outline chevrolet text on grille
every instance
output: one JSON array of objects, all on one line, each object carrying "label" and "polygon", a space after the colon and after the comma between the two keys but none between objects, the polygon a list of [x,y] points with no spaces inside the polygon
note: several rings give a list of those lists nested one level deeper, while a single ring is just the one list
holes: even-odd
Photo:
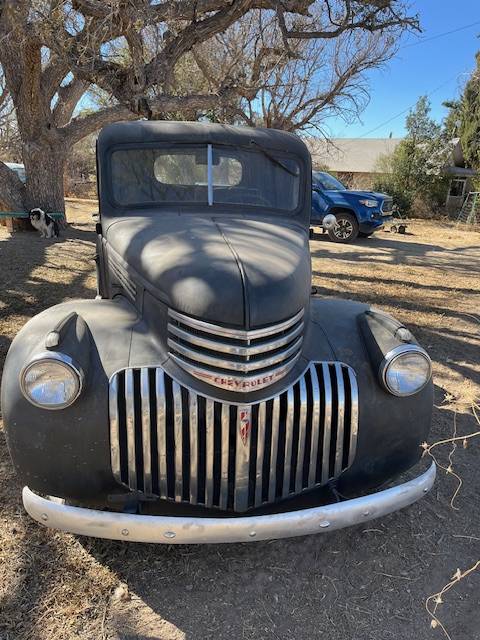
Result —
[{"label": "chevrolet text on grille", "polygon": [[[182,367],[196,377],[207,381],[215,386],[243,391],[267,386],[285,376],[293,367],[300,356],[304,330],[303,309],[286,321],[260,329],[248,331],[231,329],[194,319],[170,309],[168,329],[169,334],[168,343],[171,357]],[[231,375],[231,371],[242,372],[242,375]]]}]

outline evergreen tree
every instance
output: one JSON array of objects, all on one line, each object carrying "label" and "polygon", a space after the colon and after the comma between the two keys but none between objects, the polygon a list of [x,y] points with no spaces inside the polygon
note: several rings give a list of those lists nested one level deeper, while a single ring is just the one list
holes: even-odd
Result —
[{"label": "evergreen tree", "polygon": [[467,165],[475,169],[480,170],[480,51],[476,55],[476,68],[466,85],[463,94],[460,105],[459,113],[460,119],[459,134],[461,141],[464,155]]},{"label": "evergreen tree", "polygon": [[384,178],[376,184],[375,188],[390,192],[400,209],[405,213],[409,213],[413,204],[426,208],[433,212],[444,205],[449,181],[443,172],[451,149],[449,144],[440,125],[433,120],[430,115],[431,107],[427,96],[421,96],[406,118],[406,126],[407,134],[389,158],[384,159],[383,164],[386,171]]}]

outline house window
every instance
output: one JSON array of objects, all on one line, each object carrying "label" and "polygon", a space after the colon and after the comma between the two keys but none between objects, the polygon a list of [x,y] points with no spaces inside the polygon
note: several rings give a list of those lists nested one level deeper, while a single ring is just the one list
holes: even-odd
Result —
[{"label": "house window", "polygon": [[449,196],[454,197],[463,197],[465,189],[466,183],[466,178],[458,178],[452,180],[450,186]]}]

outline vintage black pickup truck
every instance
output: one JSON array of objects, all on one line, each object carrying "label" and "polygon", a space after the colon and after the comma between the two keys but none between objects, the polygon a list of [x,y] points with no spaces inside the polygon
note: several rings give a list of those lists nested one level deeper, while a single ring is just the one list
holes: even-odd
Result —
[{"label": "vintage black pickup truck", "polygon": [[[279,131],[198,123],[138,122],[110,125],[100,133],[97,152],[100,217],[96,227],[98,286],[97,299],[70,301],[51,307],[29,321],[14,340],[7,357],[2,384],[2,406],[10,453],[23,485],[23,503],[28,513],[41,524],[84,535],[123,540],[171,543],[254,541],[328,531],[376,518],[413,503],[433,486],[436,466],[424,467],[421,447],[431,424],[432,395],[431,360],[404,326],[385,313],[358,302],[312,296],[308,234],[311,205],[311,160],[306,146],[297,136]],[[375,492],[376,488],[414,467],[409,479]]]}]

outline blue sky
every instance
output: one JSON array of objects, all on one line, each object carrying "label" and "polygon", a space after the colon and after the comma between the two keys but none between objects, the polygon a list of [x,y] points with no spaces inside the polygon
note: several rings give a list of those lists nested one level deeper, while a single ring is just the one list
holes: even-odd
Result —
[{"label": "blue sky", "polygon": [[[474,54],[480,49],[480,0],[415,0],[411,5],[412,11],[419,14],[423,30],[419,35],[408,34],[403,37],[400,50],[395,58],[389,62],[385,70],[376,70],[369,73],[370,103],[361,116],[361,121],[346,125],[340,118],[328,119],[329,134],[333,137],[388,137],[391,132],[394,138],[404,136],[405,113],[386,124],[382,124],[413,105],[421,94],[431,94],[432,115],[440,121],[447,111],[442,106],[443,101],[456,97],[475,64]],[[475,26],[411,46],[415,42],[466,26],[478,21]]]}]

